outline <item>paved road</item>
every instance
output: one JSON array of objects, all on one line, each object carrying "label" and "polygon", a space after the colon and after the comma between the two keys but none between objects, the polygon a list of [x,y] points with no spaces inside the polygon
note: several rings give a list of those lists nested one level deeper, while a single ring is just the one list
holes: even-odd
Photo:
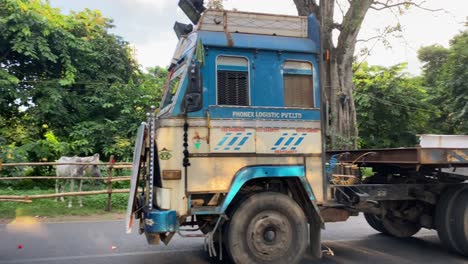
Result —
[{"label": "paved road", "polygon": [[[144,237],[136,234],[124,235],[124,223],[120,221],[80,222],[28,224],[22,225],[0,225],[0,264],[24,263],[29,264],[56,264],[61,263],[76,264],[115,264],[132,263],[136,264],[194,263],[216,263],[217,261],[209,258],[203,249],[203,240],[199,238],[185,239],[175,237],[169,246],[148,246]],[[412,238],[408,239],[400,239],[390,238],[379,234],[369,227],[362,217],[355,217],[346,222],[329,224],[323,234],[324,244],[334,251],[334,256],[326,255],[322,260],[315,262],[310,256],[306,256],[302,263],[318,263],[322,264],[349,263],[397,263],[401,264],[412,263],[468,263],[468,259],[447,252],[441,247],[435,232],[426,230],[422,231]],[[18,245],[24,247],[19,250]]]}]

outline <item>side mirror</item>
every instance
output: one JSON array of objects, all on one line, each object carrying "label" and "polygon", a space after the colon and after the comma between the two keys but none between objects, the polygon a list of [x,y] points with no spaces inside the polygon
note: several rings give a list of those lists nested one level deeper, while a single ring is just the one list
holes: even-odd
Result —
[{"label": "side mirror", "polygon": [[201,0],[179,0],[179,1],[178,5],[187,16],[192,22],[193,24],[197,24],[201,16],[201,13],[207,9],[203,6],[205,1]]},{"label": "side mirror", "polygon": [[186,112],[186,113],[193,112],[200,110],[202,107],[202,95],[198,93],[189,93],[191,94],[186,94],[185,98]]},{"label": "side mirror", "polygon": [[203,85],[201,71],[201,67],[199,62],[193,62],[189,74],[190,78],[186,93],[184,99],[184,106],[183,112],[187,113],[192,112],[198,111],[202,109],[202,89]]},{"label": "side mirror", "polygon": [[191,24],[184,24],[179,22],[175,22],[173,29],[176,34],[178,39],[182,38],[181,37],[181,36],[190,34],[193,30],[193,25]]}]

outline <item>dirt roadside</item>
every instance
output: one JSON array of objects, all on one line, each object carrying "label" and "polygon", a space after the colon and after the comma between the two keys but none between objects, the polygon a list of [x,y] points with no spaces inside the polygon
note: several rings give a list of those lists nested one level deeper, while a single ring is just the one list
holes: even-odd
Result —
[{"label": "dirt roadside", "polygon": [[[28,218],[34,219],[38,222],[46,222],[44,223],[53,222],[75,222],[98,221],[113,221],[111,220],[121,221],[125,219],[124,213],[103,213],[105,214],[87,215],[83,216],[77,215],[70,215],[60,216],[48,217],[40,216],[28,217]],[[16,218],[12,219],[0,218],[0,224],[8,224],[16,220]]]}]

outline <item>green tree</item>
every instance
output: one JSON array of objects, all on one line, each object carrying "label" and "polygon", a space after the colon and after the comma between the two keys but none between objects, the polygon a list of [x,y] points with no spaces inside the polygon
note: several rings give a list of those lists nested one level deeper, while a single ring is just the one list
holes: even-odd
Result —
[{"label": "green tree", "polygon": [[413,146],[417,143],[417,134],[424,133],[428,122],[436,109],[427,102],[428,94],[422,87],[420,78],[411,78],[404,72],[406,65],[402,64],[387,68],[379,66],[370,66],[364,62],[356,71],[354,75],[354,82],[356,86],[355,94],[356,106],[358,117],[358,123],[360,134],[360,139],[359,144],[361,148],[383,148],[409,146]]},{"label": "green tree", "polygon": [[454,133],[459,134],[468,134],[468,32],[466,31],[456,36],[451,42],[450,55],[446,65],[446,77],[447,81],[446,86],[453,99],[451,102],[453,107],[453,112],[450,117],[454,124]]},{"label": "green tree", "polygon": [[418,50],[417,56],[420,61],[424,62],[422,69],[424,74],[423,76],[425,83],[430,86],[435,87],[438,85],[438,80],[440,80],[440,76],[442,73],[442,69],[444,65],[447,61],[449,56],[449,50],[440,45],[432,45],[430,46],[423,47]]},{"label": "green tree", "polygon": [[223,0],[209,0],[207,4],[207,8],[209,9],[222,10],[224,9]]},{"label": "green tree", "polygon": [[36,0],[0,0],[0,156],[6,159],[15,157],[30,160],[54,159],[61,155],[87,155],[98,152],[106,156],[114,154],[120,159],[130,159],[132,154],[132,140],[139,124],[145,117],[150,105],[160,101],[162,88],[168,72],[160,68],[149,69],[148,74],[139,70],[128,43],[120,37],[108,32],[112,27],[111,20],[103,17],[99,11],[84,10],[67,15],[61,14],[59,9],[52,8],[47,2]]},{"label": "green tree", "polygon": [[[329,108],[329,116],[330,122],[326,122],[326,130],[329,141],[329,148],[355,148],[358,134],[355,101],[353,97],[353,67],[356,45],[361,26],[369,10],[380,12],[389,11],[395,14],[402,14],[412,7],[430,10],[423,6],[425,1],[403,0],[388,0],[384,1],[374,0],[327,0],[323,1],[311,0],[293,0],[299,15],[306,16],[313,13],[317,18],[321,27],[321,46],[323,51],[328,51],[329,59],[323,63],[322,84],[324,88],[325,102]],[[383,33],[371,38],[384,40],[389,33],[401,31],[400,23],[395,25],[384,25]],[[338,40],[335,45],[334,39]]]},{"label": "green tree", "polygon": [[418,58],[424,63],[423,68],[423,76],[424,84],[427,88],[430,98],[429,102],[439,109],[439,114],[433,117],[430,127],[431,133],[450,134],[468,134],[468,86],[467,82],[468,78],[468,32],[465,31],[454,37],[450,43],[450,48],[445,48],[439,45],[433,45],[421,48],[418,52]]}]

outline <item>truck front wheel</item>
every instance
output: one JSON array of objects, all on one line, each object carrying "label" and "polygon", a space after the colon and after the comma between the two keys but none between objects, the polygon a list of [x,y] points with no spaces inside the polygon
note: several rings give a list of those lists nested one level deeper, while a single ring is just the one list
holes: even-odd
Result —
[{"label": "truck front wheel", "polygon": [[303,211],[299,205],[292,199],[288,196],[280,193],[266,192],[253,195],[247,199],[234,211],[232,216],[228,225],[226,244],[228,253],[234,263],[240,263],[244,264],[251,263],[298,263],[302,258],[307,247],[308,241],[308,235],[307,220]]}]

